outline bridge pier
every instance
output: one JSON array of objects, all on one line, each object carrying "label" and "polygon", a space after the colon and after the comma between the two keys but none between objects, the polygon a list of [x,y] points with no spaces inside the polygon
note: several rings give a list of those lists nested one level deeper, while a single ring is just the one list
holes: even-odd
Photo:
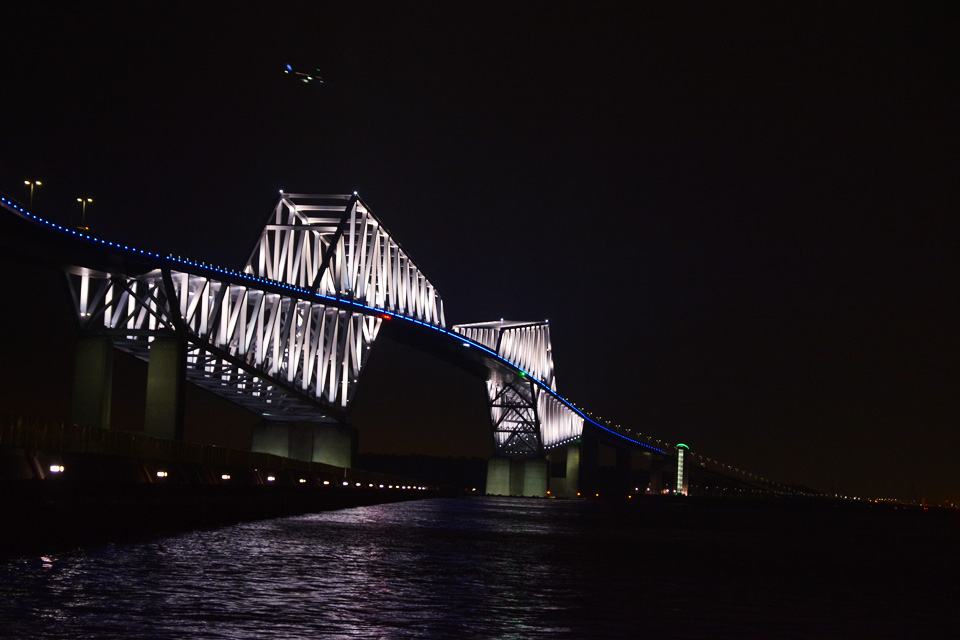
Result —
[{"label": "bridge pier", "polygon": [[629,494],[631,490],[632,469],[631,458],[631,452],[628,448],[621,446],[615,447],[615,462],[614,481],[615,493],[619,493],[623,495]]},{"label": "bridge pier", "polygon": [[183,440],[184,416],[184,399],[186,376],[186,342],[178,337],[158,337],[150,343],[147,377],[145,431],[148,435],[162,439]]},{"label": "bridge pier", "polygon": [[540,458],[519,458],[491,457],[488,462],[486,489],[486,495],[537,497],[546,497],[549,471],[546,459]]},{"label": "bridge pier", "polygon": [[265,420],[254,426],[252,437],[251,450],[309,462],[317,462],[343,468],[352,468],[356,444],[355,430],[348,425],[336,424],[307,424],[295,422],[278,422]]},{"label": "bridge pier", "polygon": [[663,474],[664,460],[656,455],[650,455],[650,470],[648,486],[649,492],[656,495],[661,495],[663,492]]},{"label": "bridge pier", "polygon": [[486,495],[511,495],[511,460],[506,458],[496,457],[491,457],[488,461],[487,475],[486,480]]},{"label": "bridge pier", "polygon": [[564,498],[575,498],[579,496],[580,488],[580,442],[575,442],[563,447],[555,449],[550,453],[551,470],[563,466],[566,475],[560,476],[551,475],[549,481],[550,493],[554,496]]},{"label": "bridge pier", "polygon": [[352,468],[354,455],[357,448],[356,430],[346,424],[321,424],[313,426],[312,451],[311,461],[323,463],[344,468]]},{"label": "bridge pier", "polygon": [[113,344],[109,337],[101,336],[80,336],[77,341],[74,365],[73,393],[71,411],[71,423],[81,426],[89,426],[109,429],[111,412],[113,359]]}]

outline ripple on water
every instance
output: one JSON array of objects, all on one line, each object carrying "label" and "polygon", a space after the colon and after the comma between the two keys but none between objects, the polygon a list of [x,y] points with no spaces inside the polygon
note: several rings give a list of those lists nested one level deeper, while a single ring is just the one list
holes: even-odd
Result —
[{"label": "ripple on water", "polygon": [[[691,520],[640,509],[623,510],[593,503],[538,500],[485,499],[481,500],[433,500],[356,508],[194,532],[138,544],[113,545],[62,556],[21,560],[0,566],[0,638],[531,638],[636,637],[638,633],[663,637],[828,636],[843,632],[936,630],[936,602],[903,619],[891,613],[905,591],[843,581],[844,571],[825,573],[830,567],[797,549],[818,548],[816,535],[779,533],[774,541],[742,521]],[[836,582],[871,595],[838,602]],[[871,557],[852,555],[853,568],[870,566]],[[931,577],[930,572],[914,575],[904,564],[897,578]],[[933,575],[949,581],[952,574],[946,569]],[[830,563],[845,562],[840,554],[829,555]]]}]

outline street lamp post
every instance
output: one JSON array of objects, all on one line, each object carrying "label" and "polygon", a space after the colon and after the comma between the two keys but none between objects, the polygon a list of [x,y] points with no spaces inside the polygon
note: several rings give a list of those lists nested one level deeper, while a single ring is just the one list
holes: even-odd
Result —
[{"label": "street lamp post", "polygon": [[30,190],[29,203],[30,208],[32,209],[33,203],[34,188],[42,185],[42,181],[36,180],[34,181],[24,181],[25,185],[29,186]]},{"label": "street lamp post", "polygon": [[88,228],[85,224],[85,211],[87,204],[92,204],[93,201],[92,198],[77,198],[77,202],[81,203],[82,213],[82,230],[88,230]]}]

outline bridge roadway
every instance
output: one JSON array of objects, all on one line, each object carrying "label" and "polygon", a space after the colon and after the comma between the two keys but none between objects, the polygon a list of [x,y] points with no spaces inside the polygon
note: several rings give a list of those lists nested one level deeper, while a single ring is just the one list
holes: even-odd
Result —
[{"label": "bridge roadway", "polygon": [[[540,395],[573,417],[580,427],[547,441],[539,430],[534,437],[520,429],[499,437],[498,453],[489,464],[488,493],[545,495],[549,465],[544,456],[553,457],[553,469],[566,463],[566,472],[550,480],[555,494],[579,496],[581,487],[592,492],[598,485],[588,468],[596,469],[601,444],[616,451],[616,467],[621,478],[630,474],[632,448],[646,454],[650,488],[661,491],[660,470],[679,461],[684,452],[666,445],[658,447],[598,423],[557,393],[552,382],[552,358],[549,363],[549,377],[539,370],[529,371],[492,348],[489,341],[467,337],[496,322],[448,329],[443,325],[442,301],[431,319],[421,306],[398,312],[396,304],[379,306],[347,289],[318,294],[317,289],[257,275],[249,265],[243,272],[184,258],[152,252],[97,237],[84,230],[66,228],[32,214],[10,199],[0,197],[4,251],[23,262],[68,273],[82,330],[110,337],[111,344],[146,360],[162,340],[164,327],[187,336],[189,365],[179,364],[190,381],[265,416],[281,405],[288,413],[274,412],[270,420],[344,424],[351,395],[362,365],[362,354],[380,331],[443,359],[486,381],[490,392],[492,420],[496,438],[498,412],[528,413],[535,422]],[[338,383],[343,390],[321,391],[319,382],[314,383],[316,394],[307,393],[306,373],[283,372],[265,361],[250,374],[252,355],[236,352],[236,339],[229,345],[215,343],[216,328],[204,326],[208,320],[225,328],[249,312],[237,310],[239,297],[229,291],[256,291],[258,296],[276,298],[292,309],[311,305],[368,323],[358,329],[356,369]],[[218,316],[207,307],[191,326],[187,306],[201,306],[220,299],[224,311]],[[269,230],[303,230],[293,225],[267,224],[260,245],[269,249]],[[84,307],[85,300],[96,303],[92,282],[102,282],[97,314]],[[135,302],[137,282],[153,279],[152,291]],[[273,348],[294,346],[289,328],[281,346],[279,328]],[[345,209],[366,210],[355,194]],[[165,319],[156,309],[166,303],[175,311]],[[506,387],[523,391],[506,399],[502,392]],[[286,320],[287,325],[303,325],[303,315]],[[274,258],[274,271],[281,275],[285,267]],[[161,318],[148,328],[144,317]],[[375,326],[372,338],[361,329]],[[159,434],[177,439],[176,430]],[[86,319],[99,314],[96,327]],[[277,209],[277,224],[285,195]],[[199,288],[205,297],[189,293]],[[126,299],[129,312],[121,312]],[[248,389],[238,394],[237,385]],[[382,229],[377,219],[370,223]]]}]

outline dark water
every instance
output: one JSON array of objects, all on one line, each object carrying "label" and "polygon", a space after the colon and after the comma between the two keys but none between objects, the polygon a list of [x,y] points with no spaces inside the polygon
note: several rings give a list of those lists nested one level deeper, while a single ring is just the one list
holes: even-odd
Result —
[{"label": "dark water", "polygon": [[23,559],[0,566],[0,637],[11,638],[858,638],[960,637],[957,518],[937,514],[805,507],[675,504],[620,505],[544,500],[477,499],[425,501],[367,507],[239,525],[134,544],[113,545],[55,557]]}]

